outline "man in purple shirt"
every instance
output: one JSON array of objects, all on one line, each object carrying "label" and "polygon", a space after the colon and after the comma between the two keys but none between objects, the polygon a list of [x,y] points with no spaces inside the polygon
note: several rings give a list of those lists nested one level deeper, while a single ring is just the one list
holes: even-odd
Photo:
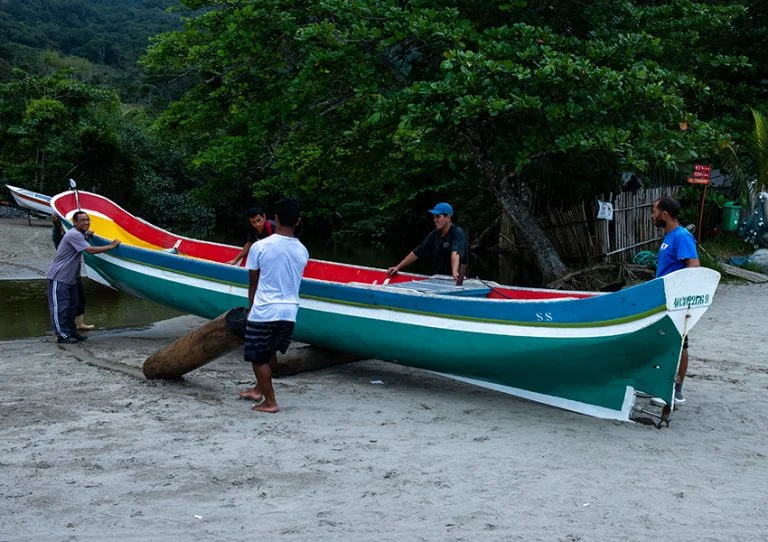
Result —
[{"label": "man in purple shirt", "polygon": [[120,240],[113,240],[109,245],[98,247],[90,246],[84,235],[89,231],[90,223],[89,215],[82,211],[76,211],[72,218],[74,227],[65,233],[60,242],[54,259],[47,273],[48,285],[48,300],[52,323],[58,342],[70,344],[85,340],[86,337],[77,332],[74,321],[78,307],[78,295],[77,280],[80,274],[81,260],[81,255],[84,251],[90,254],[99,254],[115,248],[120,244]]}]

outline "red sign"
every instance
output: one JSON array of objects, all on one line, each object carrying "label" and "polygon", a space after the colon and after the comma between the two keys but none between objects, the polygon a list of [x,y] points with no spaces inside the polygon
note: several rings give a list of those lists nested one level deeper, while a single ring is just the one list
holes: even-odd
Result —
[{"label": "red sign", "polygon": [[695,164],[694,169],[692,176],[688,178],[688,183],[693,184],[709,184],[711,165]]}]

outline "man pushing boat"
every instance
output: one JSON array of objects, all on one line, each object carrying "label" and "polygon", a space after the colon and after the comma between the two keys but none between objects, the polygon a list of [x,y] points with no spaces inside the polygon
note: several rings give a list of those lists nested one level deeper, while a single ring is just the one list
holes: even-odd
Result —
[{"label": "man pushing boat", "polygon": [[239,393],[240,397],[258,402],[252,409],[259,412],[275,413],[279,411],[272,383],[272,371],[276,364],[276,352],[285,353],[291,341],[299,305],[299,289],[303,273],[309,258],[307,248],[293,235],[300,220],[300,208],[296,199],[284,199],[276,205],[275,234],[250,246],[245,266],[249,273],[249,312],[246,324],[244,355],[245,362],[251,362],[256,379],[254,388]]},{"label": "man pushing boat", "polygon": [[249,222],[249,231],[246,243],[236,257],[226,263],[233,265],[237,265],[241,260],[247,256],[253,244],[273,234],[275,230],[275,224],[272,220],[268,220],[264,211],[261,206],[257,205],[248,209],[246,215]]},{"label": "man pushing boat", "polygon": [[450,275],[460,285],[465,277],[468,260],[468,245],[465,230],[452,223],[453,209],[450,204],[441,202],[427,212],[432,213],[435,228],[427,237],[396,266],[388,268],[387,272],[388,276],[394,276],[402,269],[420,258],[430,258],[433,274]]},{"label": "man pushing boat", "polygon": [[83,211],[77,211],[72,215],[73,228],[66,232],[59,243],[55,257],[47,273],[48,285],[48,298],[52,324],[59,343],[66,343],[70,344],[85,340],[85,336],[78,333],[75,320],[80,304],[78,290],[78,278],[80,274],[82,251],[91,254],[100,254],[118,246],[121,242],[116,239],[107,245],[98,247],[92,246],[87,241],[85,236],[90,227],[90,217]]}]

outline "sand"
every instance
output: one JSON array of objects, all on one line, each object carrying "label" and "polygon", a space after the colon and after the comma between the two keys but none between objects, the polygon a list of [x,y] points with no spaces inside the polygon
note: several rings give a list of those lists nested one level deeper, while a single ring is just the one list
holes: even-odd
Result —
[{"label": "sand", "polygon": [[[500,540],[593,541],[620,540],[765,540],[768,527],[766,496],[768,489],[768,356],[765,341],[768,286],[729,284],[719,287],[714,306],[691,334],[691,363],[685,389],[688,402],[674,414],[670,428],[598,420],[455,382],[430,374],[371,359],[276,380],[280,414],[256,414],[236,393],[252,384],[253,376],[236,351],[174,383],[145,382],[138,370],[148,355],[202,322],[187,315],[142,329],[96,332],[82,345],[62,347],[44,338],[0,342],[0,540],[368,540],[449,541]],[[0,277],[42,274],[51,255],[46,229],[0,219]]]}]

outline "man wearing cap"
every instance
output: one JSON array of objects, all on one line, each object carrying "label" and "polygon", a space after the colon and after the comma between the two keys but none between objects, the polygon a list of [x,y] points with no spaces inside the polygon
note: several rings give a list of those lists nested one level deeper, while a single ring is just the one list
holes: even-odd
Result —
[{"label": "man wearing cap", "polygon": [[467,238],[464,230],[452,223],[453,210],[450,204],[442,202],[429,211],[433,216],[435,228],[424,240],[397,265],[388,269],[387,273],[391,276],[396,275],[400,270],[421,258],[427,258],[431,260],[433,274],[450,275],[460,284],[463,280],[468,261]]}]

